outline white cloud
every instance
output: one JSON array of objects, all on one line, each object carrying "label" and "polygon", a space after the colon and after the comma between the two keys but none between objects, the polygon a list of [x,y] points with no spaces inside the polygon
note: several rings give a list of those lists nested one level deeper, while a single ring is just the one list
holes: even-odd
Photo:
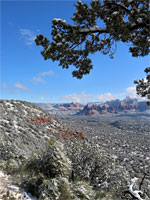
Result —
[{"label": "white cloud", "polygon": [[123,92],[122,94],[115,94],[109,93],[105,93],[97,96],[98,100],[102,102],[114,100],[119,98],[119,99],[124,96]]},{"label": "white cloud", "polygon": [[103,94],[97,95],[87,94],[84,92],[80,93],[82,94],[70,94],[58,99],[58,100],[65,101],[71,101],[79,103],[83,103],[84,104],[90,102],[97,102],[97,101],[101,102],[110,101],[115,99],[119,99],[125,97],[124,93],[118,94],[105,93]]},{"label": "white cloud", "polygon": [[83,92],[80,94],[70,94],[65,96],[58,99],[59,100],[66,102],[71,101],[79,103],[98,102],[96,101],[103,102],[109,101],[113,100],[118,99],[123,99],[127,97],[127,96],[131,98],[136,98],[140,101],[144,101],[146,99],[142,98],[136,94],[136,88],[135,86],[131,86],[131,87],[126,88],[124,92],[119,94],[105,93],[97,95],[87,94],[84,92]]},{"label": "white cloud", "polygon": [[146,97],[142,97],[136,94],[136,87],[135,86],[131,86],[131,87],[126,88],[126,94],[125,92],[126,96],[129,96],[131,98],[137,98],[139,102],[140,101],[147,101],[147,98]]},{"label": "white cloud", "polygon": [[26,45],[28,46],[32,46],[34,43],[34,41],[36,37],[36,33],[35,33],[29,29],[20,29],[19,31],[21,35],[21,39],[22,37],[24,40]]},{"label": "white cloud", "polygon": [[83,92],[80,94],[70,94],[58,99],[58,100],[65,101],[71,101],[79,103],[88,103],[88,102],[92,100],[90,99],[95,97],[96,96],[89,94],[85,94],[87,93]]},{"label": "white cloud", "polygon": [[55,73],[54,72],[49,70],[50,71],[44,72],[40,72],[38,75],[33,77],[32,81],[35,83],[45,83],[45,80],[42,78],[46,76],[51,76]]},{"label": "white cloud", "polygon": [[126,88],[125,92],[127,93],[125,94],[131,98],[139,98],[139,97],[136,93],[136,87],[135,86],[131,86],[131,87]]},{"label": "white cloud", "polygon": [[40,75],[43,76],[50,76],[54,74],[54,72],[49,70],[50,71],[45,72],[41,72]]},{"label": "white cloud", "polygon": [[32,81],[35,83],[45,83],[45,80],[40,77],[41,76],[37,76],[33,77]]},{"label": "white cloud", "polygon": [[123,99],[128,96],[128,97],[133,98],[135,98],[140,99],[140,98],[136,93],[136,88],[135,86],[131,86],[131,87],[126,88],[124,93],[117,94],[107,93],[102,94],[98,95],[98,99],[103,102],[108,101],[110,101],[116,99]]},{"label": "white cloud", "polygon": [[15,83],[15,85],[14,86],[19,89],[27,91],[28,90],[30,89],[26,87],[26,86],[19,83]]},{"label": "white cloud", "polygon": [[7,84],[5,83],[3,83],[2,87],[6,89],[8,88]]},{"label": "white cloud", "polygon": [[133,98],[137,98],[139,100],[144,100],[144,98],[142,98],[138,95],[136,93],[136,88],[135,86],[131,86],[131,87],[126,88],[124,93],[116,94],[109,93],[105,93],[100,95],[98,95],[98,99],[101,101],[103,101],[103,102],[112,100],[117,99],[123,99],[128,96],[128,97]]},{"label": "white cloud", "polygon": [[40,96],[40,100],[44,101],[45,99],[46,98],[42,96],[41,98]]},{"label": "white cloud", "polygon": [[10,94],[12,92],[12,88],[11,88],[5,83],[3,83],[2,86],[2,88],[6,89]]}]

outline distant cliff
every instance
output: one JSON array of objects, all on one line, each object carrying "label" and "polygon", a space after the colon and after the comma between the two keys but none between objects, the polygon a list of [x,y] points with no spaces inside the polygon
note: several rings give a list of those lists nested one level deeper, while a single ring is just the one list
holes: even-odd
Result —
[{"label": "distant cliff", "polygon": [[115,99],[117,100],[107,101],[104,103],[89,103],[86,105],[85,105],[78,103],[36,103],[36,105],[52,114],[57,115],[83,115],[90,116],[94,115],[107,114],[111,113],[116,114],[131,113],[144,112],[150,109],[147,105],[145,101],[139,101],[136,99],[127,98],[123,100]]},{"label": "distant cliff", "polygon": [[92,104],[94,105],[89,105],[87,104],[82,110],[77,113],[77,115],[87,115],[87,116],[103,114],[113,113],[113,114],[130,113],[143,112],[148,110],[149,108],[146,103],[145,101],[141,101],[141,102],[136,99],[133,99],[127,98],[123,100],[122,101],[118,99],[116,100],[111,101],[107,101],[106,103],[98,105]]},{"label": "distant cliff", "polygon": [[58,103],[54,104],[55,103],[36,103],[36,105],[52,114],[56,114],[60,115],[63,114],[61,115],[67,114],[71,115],[75,114],[84,108],[84,105],[77,103],[61,103],[63,104]]}]

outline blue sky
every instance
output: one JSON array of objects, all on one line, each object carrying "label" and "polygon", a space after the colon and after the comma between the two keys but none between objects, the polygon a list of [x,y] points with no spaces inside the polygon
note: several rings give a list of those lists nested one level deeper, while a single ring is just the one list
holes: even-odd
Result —
[{"label": "blue sky", "polygon": [[134,79],[139,79],[145,76],[144,70],[149,64],[148,56],[141,58],[133,58],[128,51],[129,45],[121,43],[117,44],[117,51],[113,59],[110,59],[108,55],[103,55],[99,53],[92,55],[92,59],[94,67],[90,74],[85,76],[80,80],[72,77],[73,66],[66,70],[60,67],[57,62],[53,62],[50,60],[44,61],[43,57],[40,55],[41,47],[35,45],[34,40],[36,35],[41,33],[51,39],[51,22],[53,18],[62,18],[71,23],[70,17],[71,18],[75,9],[74,5],[76,1],[21,1],[1,1],[1,62],[0,73],[1,77],[0,82],[0,91],[2,99],[18,99],[33,102],[77,102],[84,103],[94,101],[103,101],[128,96],[135,97],[135,87],[133,83]]}]

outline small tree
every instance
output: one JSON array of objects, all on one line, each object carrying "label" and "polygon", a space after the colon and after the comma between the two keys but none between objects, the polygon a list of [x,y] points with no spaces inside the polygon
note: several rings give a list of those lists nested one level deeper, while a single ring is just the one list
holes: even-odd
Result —
[{"label": "small tree", "polygon": [[[134,82],[137,86],[136,87],[137,94],[143,97],[147,97],[147,99],[150,99],[150,67],[147,67],[145,70],[146,74],[147,74],[145,79],[140,79],[139,81],[135,80]],[[147,104],[150,105],[150,101],[148,101]]]},{"label": "small tree", "polygon": [[[40,34],[36,37],[35,41],[37,45],[41,45],[44,49],[41,53],[45,60],[47,59],[51,59],[54,61],[59,61],[59,65],[63,68],[69,68],[70,65],[74,65],[77,69],[73,71],[73,77],[76,77],[80,79],[86,74],[88,74],[93,67],[89,55],[100,51],[103,55],[108,54],[112,59],[116,49],[117,42],[121,41],[130,44],[129,50],[133,57],[144,56],[149,55],[150,38],[149,31],[150,25],[150,21],[149,0],[92,0],[89,5],[80,1],[77,2],[76,7],[76,12],[74,13],[72,18],[73,24],[68,24],[65,20],[56,18],[52,20],[52,33],[51,31],[52,39],[51,43],[46,37]],[[139,93],[139,88],[143,89],[137,81],[137,93],[144,95],[144,93]],[[104,28],[99,26],[103,23]],[[149,87],[149,80],[148,82],[147,87]]]}]

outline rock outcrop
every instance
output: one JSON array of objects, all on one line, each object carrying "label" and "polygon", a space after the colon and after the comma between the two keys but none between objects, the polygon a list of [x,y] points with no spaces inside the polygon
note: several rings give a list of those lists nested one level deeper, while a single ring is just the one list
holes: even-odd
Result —
[{"label": "rock outcrop", "polygon": [[119,100],[107,101],[106,103],[99,105],[86,105],[82,110],[75,114],[80,115],[84,115],[89,116],[103,114],[108,114],[110,113],[115,114],[132,113],[144,112],[148,110],[149,110],[149,108],[146,103],[145,101],[141,102],[140,103],[137,99],[133,99],[127,98],[126,99],[121,101]]},{"label": "rock outcrop", "polygon": [[81,110],[83,109],[84,105],[77,103],[66,103],[58,104],[60,103],[55,104],[47,103],[38,103],[34,104],[36,105],[47,111],[52,114],[57,115],[55,114],[60,115],[71,115],[75,114]]}]

